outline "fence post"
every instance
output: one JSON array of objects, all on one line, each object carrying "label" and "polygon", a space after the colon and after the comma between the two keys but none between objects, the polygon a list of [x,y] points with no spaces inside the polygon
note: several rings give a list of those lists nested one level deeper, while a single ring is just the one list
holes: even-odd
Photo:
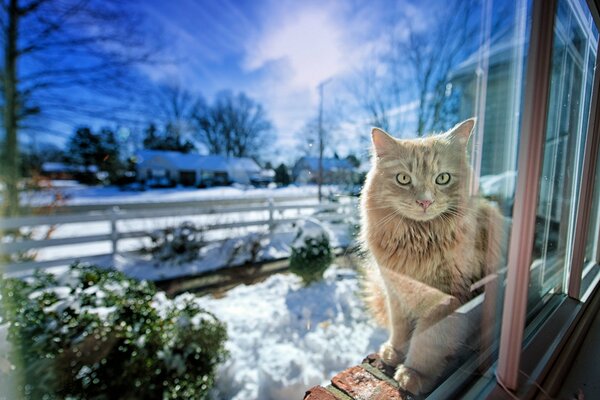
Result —
[{"label": "fence post", "polygon": [[119,236],[117,228],[117,222],[119,210],[120,210],[118,206],[113,206],[110,211],[110,216],[111,236],[112,250],[112,254],[113,262],[118,252],[118,242]]},{"label": "fence post", "polygon": [[272,197],[269,197],[268,202],[269,221],[268,226],[270,235],[271,234],[273,233],[274,225],[274,201]]}]

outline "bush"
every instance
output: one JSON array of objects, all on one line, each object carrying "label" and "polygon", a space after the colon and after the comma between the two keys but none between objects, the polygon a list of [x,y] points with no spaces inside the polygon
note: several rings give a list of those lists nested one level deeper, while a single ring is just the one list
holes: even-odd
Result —
[{"label": "bush", "polygon": [[176,264],[180,264],[192,261],[200,257],[200,251],[205,244],[203,236],[203,229],[190,222],[185,221],[176,227],[171,227],[151,233],[150,237],[152,243],[150,247],[145,249],[146,252],[151,254],[154,260],[159,261],[169,261]]},{"label": "bush", "polygon": [[321,233],[315,236],[302,236],[301,232],[299,237],[296,241],[292,248],[290,260],[290,271],[299,276],[303,281],[305,285],[321,280],[325,271],[333,261],[333,252],[328,237],[325,233]]},{"label": "bush", "polygon": [[227,355],[224,345],[226,330],[216,317],[198,306],[193,295],[185,294],[171,300],[148,283],[129,279],[119,272],[103,270],[97,267],[74,265],[61,277],[39,272],[29,281],[14,279],[3,279],[0,283],[3,305],[1,313],[2,322],[8,322],[8,338],[11,344],[11,361],[20,380],[18,389],[27,399],[108,399],[117,398],[140,399],[172,399],[207,398],[214,381],[215,368]]}]

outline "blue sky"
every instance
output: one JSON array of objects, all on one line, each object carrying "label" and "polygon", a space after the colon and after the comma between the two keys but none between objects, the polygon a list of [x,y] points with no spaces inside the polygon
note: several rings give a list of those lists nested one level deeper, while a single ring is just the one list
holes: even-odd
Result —
[{"label": "blue sky", "polygon": [[308,1],[277,1],[269,0],[247,1],[205,1],[183,0],[172,2],[153,0],[144,6],[148,16],[162,29],[169,46],[169,51],[179,62],[145,71],[152,79],[161,82],[172,82],[201,93],[209,99],[219,90],[243,91],[263,104],[273,122],[281,147],[292,147],[298,139],[297,134],[306,121],[317,114],[318,107],[317,84],[334,77],[324,96],[331,101],[339,97],[343,78],[350,75],[363,64],[386,31],[391,9],[395,13],[400,6],[404,12],[419,13],[419,9],[408,2]]}]

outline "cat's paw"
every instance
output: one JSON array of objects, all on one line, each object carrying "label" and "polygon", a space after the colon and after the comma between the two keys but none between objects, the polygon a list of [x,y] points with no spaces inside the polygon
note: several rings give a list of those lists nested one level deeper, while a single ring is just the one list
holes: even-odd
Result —
[{"label": "cat's paw", "polygon": [[398,350],[393,347],[390,342],[386,342],[380,347],[379,354],[382,361],[386,364],[390,366],[394,367],[404,361],[404,355]]},{"label": "cat's paw", "polygon": [[402,364],[397,367],[394,378],[398,383],[401,388],[415,395],[423,394],[423,388],[424,380],[422,376],[416,371]]}]

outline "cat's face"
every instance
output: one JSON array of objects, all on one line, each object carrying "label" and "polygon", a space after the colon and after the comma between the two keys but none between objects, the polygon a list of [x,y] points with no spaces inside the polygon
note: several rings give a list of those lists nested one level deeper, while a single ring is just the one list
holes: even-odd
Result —
[{"label": "cat's face", "polygon": [[466,154],[466,146],[475,121],[471,119],[463,122],[444,134],[417,139],[401,140],[395,139],[376,127],[372,133],[374,155],[368,194],[377,207],[392,208],[397,215],[417,221],[427,221],[444,215],[448,216],[459,212],[468,194],[469,167]]}]

